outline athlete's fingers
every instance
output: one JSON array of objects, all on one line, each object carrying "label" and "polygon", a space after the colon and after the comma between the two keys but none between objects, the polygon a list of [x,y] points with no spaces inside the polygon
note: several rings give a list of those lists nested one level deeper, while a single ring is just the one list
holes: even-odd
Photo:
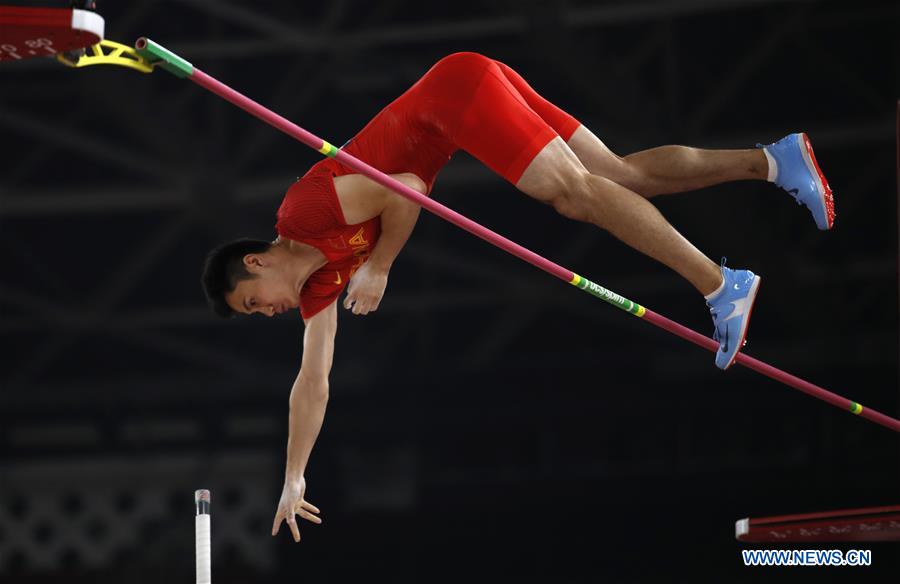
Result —
[{"label": "athlete's fingers", "polygon": [[301,517],[311,522],[318,524],[322,524],[322,519],[310,512],[305,510],[306,509],[302,509],[297,512]]},{"label": "athlete's fingers", "polygon": [[315,506],[307,501],[303,500],[301,503],[304,508],[317,514],[321,511]]},{"label": "athlete's fingers", "polygon": [[344,308],[346,309],[350,309],[355,301],[355,297],[350,293],[349,292],[347,296],[345,299],[344,304]]},{"label": "athlete's fingers", "polygon": [[280,526],[282,522],[282,518],[280,510],[279,511],[275,517],[273,524],[272,532],[272,536],[276,536],[280,530]]},{"label": "athlete's fingers", "polygon": [[288,516],[286,520],[291,530],[295,542],[300,542],[300,533],[297,524],[295,516],[292,511]]}]

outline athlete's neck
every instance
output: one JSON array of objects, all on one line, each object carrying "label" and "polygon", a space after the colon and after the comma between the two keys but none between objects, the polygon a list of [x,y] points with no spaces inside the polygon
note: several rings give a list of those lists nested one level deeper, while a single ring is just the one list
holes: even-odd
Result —
[{"label": "athlete's neck", "polygon": [[273,243],[270,252],[284,259],[287,268],[291,277],[299,287],[307,280],[309,276],[327,263],[326,257],[320,250],[307,244],[279,236]]}]

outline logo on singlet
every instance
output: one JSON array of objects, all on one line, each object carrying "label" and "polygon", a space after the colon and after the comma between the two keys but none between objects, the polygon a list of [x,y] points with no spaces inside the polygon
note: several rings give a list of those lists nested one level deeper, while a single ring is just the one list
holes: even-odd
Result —
[{"label": "logo on singlet", "polygon": [[352,238],[348,241],[349,245],[354,246],[363,246],[368,245],[368,241],[365,239],[364,232],[364,228],[360,228]]},{"label": "logo on singlet", "polygon": [[332,282],[337,285],[338,285],[342,284],[342,280],[341,275],[339,271],[335,271],[337,278],[335,282]]},{"label": "logo on singlet", "polygon": [[361,227],[348,241],[348,243],[353,251],[353,254],[356,260],[350,270],[349,277],[352,278],[356,272],[365,262],[370,254],[369,243],[365,237],[364,228]]}]

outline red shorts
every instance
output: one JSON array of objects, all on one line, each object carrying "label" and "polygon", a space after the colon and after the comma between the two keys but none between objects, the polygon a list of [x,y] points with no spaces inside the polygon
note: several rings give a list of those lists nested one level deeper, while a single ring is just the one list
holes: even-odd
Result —
[{"label": "red shorts", "polygon": [[[520,75],[504,64],[476,53],[463,52],[450,55],[440,60],[406,92],[386,107],[341,149],[388,174],[413,172],[427,183],[430,191],[436,175],[458,148],[466,151],[511,183],[515,185],[530,162],[550,140],[557,136],[567,141],[580,124],[576,119],[537,94]],[[356,172],[331,159],[318,164],[329,167],[337,176]]]}]

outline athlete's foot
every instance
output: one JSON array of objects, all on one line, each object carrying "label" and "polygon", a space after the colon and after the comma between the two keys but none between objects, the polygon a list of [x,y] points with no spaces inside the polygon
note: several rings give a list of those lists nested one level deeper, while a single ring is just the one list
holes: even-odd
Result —
[{"label": "athlete's foot", "polygon": [[761,278],[748,270],[735,270],[725,267],[723,258],[721,269],[724,283],[707,301],[715,328],[714,339],[720,343],[715,360],[716,366],[724,370],[731,366],[744,344],[749,321]]},{"label": "athlete's foot", "polygon": [[805,133],[791,134],[772,144],[767,145],[757,144],[758,147],[762,147],[769,156],[770,164],[773,160],[775,164],[774,173],[770,172],[770,180],[773,174],[775,184],[789,193],[799,204],[804,205],[810,210],[820,231],[832,228],[835,216],[833,193],[824,175],[818,165],[809,140]]}]

